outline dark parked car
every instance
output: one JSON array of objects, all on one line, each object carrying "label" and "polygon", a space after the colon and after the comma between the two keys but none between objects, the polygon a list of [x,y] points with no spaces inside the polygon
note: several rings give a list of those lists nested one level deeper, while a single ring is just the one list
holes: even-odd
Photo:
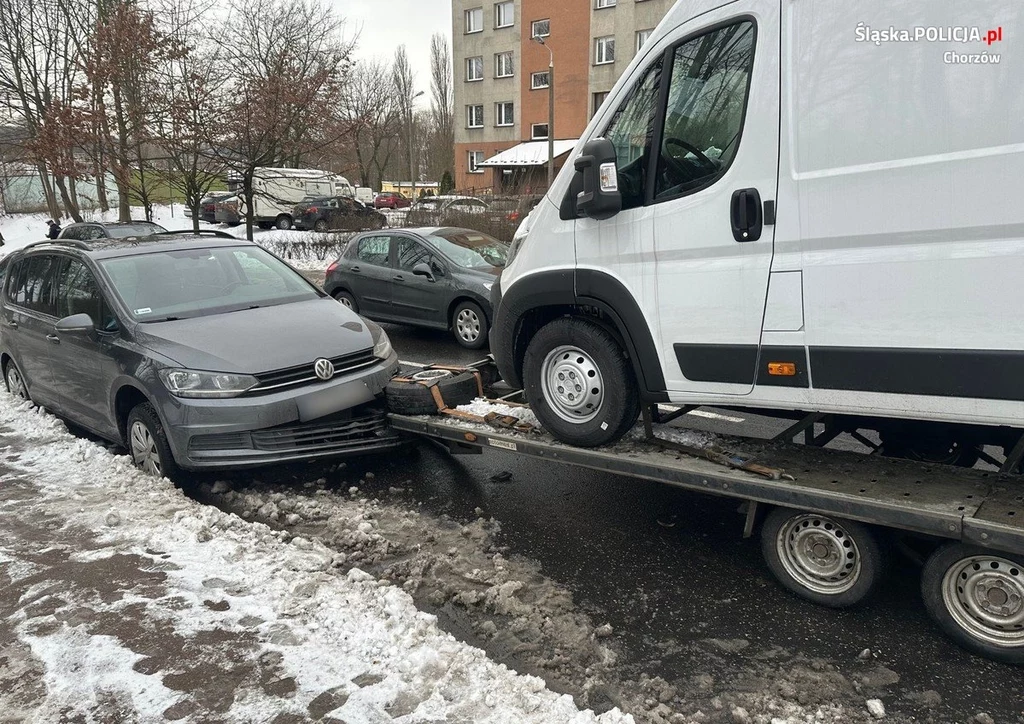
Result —
[{"label": "dark parked car", "polygon": [[468,348],[478,349],[486,346],[492,314],[489,296],[497,275],[506,262],[508,248],[504,243],[485,234],[460,228],[418,228],[379,233],[368,232],[352,237],[342,254],[327,270],[325,289],[343,304],[372,319],[452,331],[458,344]]},{"label": "dark parked car", "polygon": [[231,195],[217,200],[214,205],[214,223],[222,223],[232,226],[236,226],[242,223],[243,219],[240,212],[241,200],[237,195]]},{"label": "dark parked car", "polygon": [[334,230],[356,231],[370,229],[382,229],[386,224],[386,217],[378,212],[349,197],[317,197],[304,200],[293,208],[293,224],[295,229],[322,232]]},{"label": "dark parked car", "polygon": [[412,201],[399,192],[382,192],[375,197],[374,202],[374,207],[378,209],[384,208],[391,209],[396,209],[407,208],[412,205]]},{"label": "dark parked car", "polygon": [[247,241],[178,234],[145,240],[51,241],[31,245],[10,255],[0,292],[0,363],[8,391],[43,406],[102,437],[126,446],[137,465],[151,473],[172,477],[178,469],[231,468],[390,449],[399,443],[388,431],[381,398],[384,387],[399,367],[385,331],[335,302],[274,255]]},{"label": "dark parked car", "polygon": [[[209,194],[200,201],[200,219],[211,224],[216,223],[216,206],[217,202],[234,195],[230,192],[214,192]],[[186,208],[186,216],[191,216],[191,210]]]},{"label": "dark parked car", "polygon": [[60,239],[87,241],[101,239],[121,239],[131,237],[143,237],[166,232],[165,228],[155,223],[144,221],[132,221],[130,222],[89,222],[75,223],[63,228],[58,237]]}]

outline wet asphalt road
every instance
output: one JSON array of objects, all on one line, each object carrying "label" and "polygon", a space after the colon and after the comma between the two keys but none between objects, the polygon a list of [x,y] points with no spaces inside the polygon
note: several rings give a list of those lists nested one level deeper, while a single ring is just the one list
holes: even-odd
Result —
[{"label": "wet asphalt road", "polygon": [[[384,491],[412,478],[427,481],[414,493],[427,510],[472,519],[477,506],[502,523],[502,543],[516,553],[541,562],[544,573],[572,590],[578,605],[598,622],[612,623],[628,676],[658,675],[674,683],[708,670],[709,660],[695,644],[712,639],[749,641],[748,648],[716,657],[712,667],[720,677],[744,676],[750,659],[780,647],[794,654],[828,660],[855,681],[858,652],[870,647],[874,660],[899,674],[899,682],[886,687],[885,705],[893,713],[945,722],[970,722],[978,712],[988,712],[996,722],[1024,722],[1024,670],[983,660],[963,652],[937,631],[921,606],[917,564],[897,554],[884,586],[868,603],[854,610],[834,612],[797,599],[776,585],[763,563],[757,539],[742,540],[743,519],[733,501],[692,494],[633,479],[487,450],[482,455],[453,457],[427,446],[420,458],[362,462],[377,475],[376,487]],[[388,331],[402,361],[467,363],[482,355],[459,348],[448,336],[389,324]],[[689,426],[714,432],[769,437],[791,423],[738,412],[706,409],[686,417]],[[921,708],[913,696],[928,689],[939,692],[943,704],[932,710]],[[858,444],[848,439],[838,445],[855,450]]]}]

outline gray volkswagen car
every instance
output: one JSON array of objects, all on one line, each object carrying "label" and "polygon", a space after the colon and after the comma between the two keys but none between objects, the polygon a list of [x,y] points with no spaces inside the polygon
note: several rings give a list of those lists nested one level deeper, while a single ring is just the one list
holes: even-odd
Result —
[{"label": "gray volkswagen car", "polygon": [[5,259],[0,299],[0,363],[8,391],[43,406],[93,433],[127,447],[137,465],[152,473],[172,477],[181,469],[230,468],[392,449],[400,443],[387,427],[382,398],[384,386],[397,370],[398,360],[384,331],[327,296],[281,260],[251,242],[180,234],[139,239],[59,240],[30,245]]},{"label": "gray volkswagen car", "polygon": [[340,257],[327,268],[325,290],[345,305],[371,319],[451,331],[459,345],[477,350],[487,345],[492,312],[489,296],[497,275],[506,263],[508,248],[506,244],[486,234],[466,229],[433,227],[362,233],[350,239]]}]

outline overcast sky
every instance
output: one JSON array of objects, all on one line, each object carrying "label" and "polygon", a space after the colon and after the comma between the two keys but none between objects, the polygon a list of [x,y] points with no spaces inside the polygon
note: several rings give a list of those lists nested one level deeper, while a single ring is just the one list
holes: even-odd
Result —
[{"label": "overcast sky", "polygon": [[429,106],[430,79],[429,62],[430,39],[435,32],[442,32],[451,42],[451,0],[330,0],[341,16],[345,18],[348,33],[360,32],[356,58],[363,59],[381,58],[390,60],[399,45],[405,44],[415,75],[417,88],[428,94],[417,101],[424,107]]}]

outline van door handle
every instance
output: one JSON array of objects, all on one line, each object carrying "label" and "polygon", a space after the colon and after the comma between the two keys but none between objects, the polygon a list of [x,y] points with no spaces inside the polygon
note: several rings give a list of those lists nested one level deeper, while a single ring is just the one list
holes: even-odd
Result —
[{"label": "van door handle", "polygon": [[734,239],[738,242],[747,242],[760,240],[763,227],[763,219],[761,199],[758,191],[754,187],[735,191],[732,196],[731,205],[731,223]]},{"label": "van door handle", "polygon": [[50,342],[54,344],[60,344],[60,337],[55,334],[46,334],[46,339]]}]

